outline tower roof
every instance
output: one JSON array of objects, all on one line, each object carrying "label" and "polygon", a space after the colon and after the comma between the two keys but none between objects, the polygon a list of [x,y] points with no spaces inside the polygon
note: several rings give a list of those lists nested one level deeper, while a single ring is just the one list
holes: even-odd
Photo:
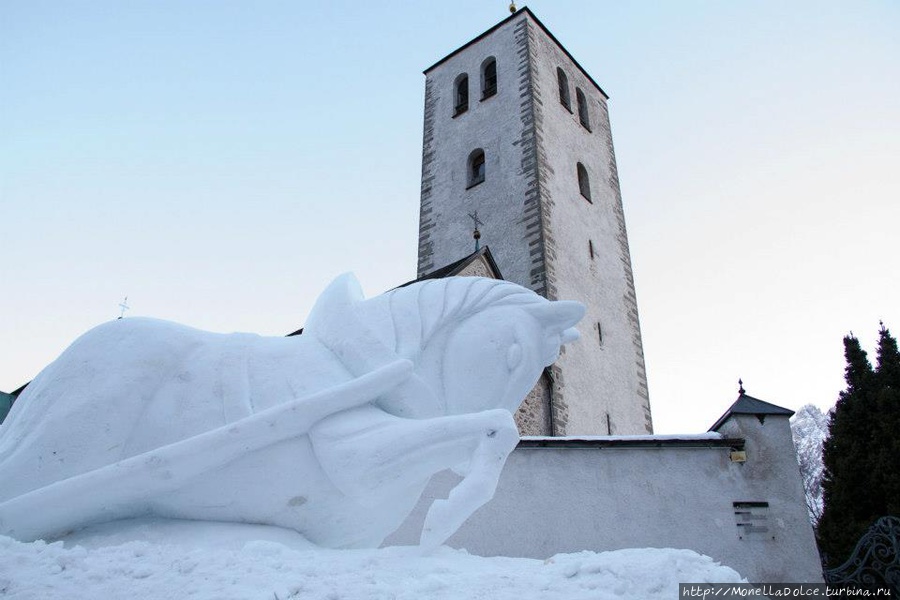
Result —
[{"label": "tower roof", "polygon": [[548,29],[527,7],[523,7],[478,36],[450,53],[423,71],[426,75],[432,70],[445,62],[457,54],[491,34],[502,26],[524,13],[538,26],[543,30],[546,34],[572,62],[606,99],[610,98],[600,86]]},{"label": "tower roof", "polygon": [[777,415],[789,417],[793,415],[794,411],[766,402],[750,396],[745,393],[741,393],[737,399],[725,413],[710,427],[709,431],[717,431],[719,427],[733,415],[738,414],[745,414],[754,415],[760,418],[760,420],[764,419],[766,415]]}]

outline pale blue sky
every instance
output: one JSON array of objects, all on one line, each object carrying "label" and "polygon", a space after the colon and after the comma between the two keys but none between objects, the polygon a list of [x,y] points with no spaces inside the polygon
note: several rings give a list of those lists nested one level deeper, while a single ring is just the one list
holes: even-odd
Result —
[{"label": "pale blue sky", "polygon": [[[206,329],[282,334],[302,324],[314,298],[334,275],[352,269],[372,295],[415,276],[424,68],[507,16],[505,2],[307,2],[133,1],[51,2],[15,0],[0,4],[0,284],[0,389],[8,391],[27,381],[86,329],[118,315],[118,304],[127,293],[132,314],[171,319]],[[750,394],[795,409],[807,402],[830,407],[842,385],[841,337],[851,329],[871,348],[881,317],[900,334],[900,295],[895,234],[900,218],[900,2],[687,1],[660,3],[537,1],[527,4],[611,96],[610,111],[632,251],[656,431],[693,433],[705,430],[736,397],[736,379],[743,376]]]}]

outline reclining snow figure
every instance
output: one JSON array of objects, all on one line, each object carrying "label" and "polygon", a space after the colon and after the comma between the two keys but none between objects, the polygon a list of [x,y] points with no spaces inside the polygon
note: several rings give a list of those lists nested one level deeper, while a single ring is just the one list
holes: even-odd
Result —
[{"label": "reclining snow figure", "polygon": [[476,509],[492,498],[502,466],[519,439],[512,415],[543,370],[557,358],[561,344],[578,338],[573,327],[585,311],[578,302],[551,302],[516,284],[483,278],[459,277],[416,283],[365,301],[353,275],[338,277],[318,299],[302,336],[275,338],[246,334],[214,334],[154,319],[128,318],[103,324],[81,336],[28,386],[0,428],[0,533],[22,540],[53,539],[89,525],[139,517],[264,524],[296,530],[318,545],[336,548],[377,546],[407,518],[432,475],[449,467],[463,477],[446,500],[434,501],[426,517],[420,543],[427,548],[442,544]]}]

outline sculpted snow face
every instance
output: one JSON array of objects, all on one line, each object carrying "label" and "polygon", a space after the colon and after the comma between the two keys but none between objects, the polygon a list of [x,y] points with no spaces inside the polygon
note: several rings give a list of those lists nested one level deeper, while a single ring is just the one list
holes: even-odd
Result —
[{"label": "sculpted snow face", "polygon": [[332,547],[377,546],[408,516],[432,475],[449,467],[464,477],[447,499],[434,502],[426,518],[421,544],[439,546],[479,507],[492,497],[502,466],[519,439],[512,415],[544,369],[556,359],[561,345],[578,337],[572,326],[583,316],[583,306],[573,302],[551,302],[515,284],[482,278],[452,278],[419,282],[365,301],[352,274],[339,277],[320,297],[301,336],[272,339],[249,334],[213,334],[158,320],[129,318],[101,325],[82,336],[26,388],[0,429],[0,533],[24,540],[56,537],[90,524],[142,516],[266,524],[294,529],[320,545]]}]

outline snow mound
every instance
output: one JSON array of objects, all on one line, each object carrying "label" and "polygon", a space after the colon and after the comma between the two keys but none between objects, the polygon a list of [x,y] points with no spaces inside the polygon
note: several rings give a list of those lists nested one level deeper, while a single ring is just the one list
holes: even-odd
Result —
[{"label": "snow mound", "polygon": [[80,546],[65,548],[62,542],[23,543],[0,536],[0,596],[12,599],[166,599],[354,600],[359,599],[389,600],[458,599],[527,600],[531,599],[604,600],[608,599],[667,600],[677,597],[678,582],[741,582],[740,574],[690,550],[634,549],[597,553],[559,554],[545,561],[502,557],[484,558],[443,547],[428,556],[416,547],[395,547],[373,550],[293,549],[273,541],[251,541],[238,548],[218,547],[211,538],[205,548],[137,541],[91,549]]}]

